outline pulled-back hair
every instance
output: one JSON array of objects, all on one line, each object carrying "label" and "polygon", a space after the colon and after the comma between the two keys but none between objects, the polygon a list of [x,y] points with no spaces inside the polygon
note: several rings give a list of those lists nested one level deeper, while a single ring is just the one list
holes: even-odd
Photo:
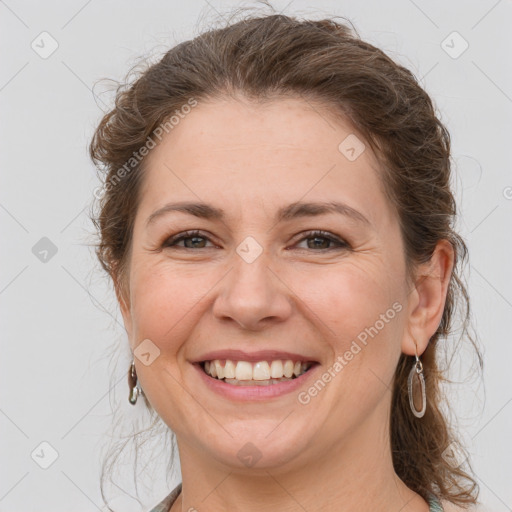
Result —
[{"label": "pulled-back hair", "polygon": [[[455,331],[454,320],[457,306],[462,307],[461,341],[474,347],[481,368],[482,359],[474,337],[469,333],[470,301],[462,276],[462,266],[467,257],[467,246],[455,229],[456,205],[450,186],[451,169],[450,136],[437,114],[430,98],[413,74],[379,49],[364,41],[346,24],[330,19],[316,21],[271,13],[267,15],[252,14],[201,34],[172,48],[157,62],[138,73],[135,79],[118,88],[113,109],[104,116],[94,134],[89,153],[101,170],[103,182],[108,184],[149,139],[158,141],[158,129],[192,100],[198,101],[239,95],[259,102],[286,97],[297,97],[326,106],[341,119],[348,119],[376,154],[381,165],[381,180],[390,203],[396,208],[405,249],[408,283],[414,287],[416,266],[429,261],[438,242],[445,238],[454,248],[455,260],[441,322],[421,358],[426,377],[428,408],[420,420],[412,414],[408,403],[407,378],[415,357],[401,354],[395,373],[389,428],[394,469],[407,486],[425,498],[429,492],[458,505],[477,503],[479,487],[473,477],[470,462],[457,466],[443,455],[450,445],[467,455],[442,405],[449,406],[441,385],[447,381],[446,370],[441,368],[439,353]],[[104,188],[98,201],[99,213],[92,218],[100,236],[96,254],[102,266],[124,294],[129,284],[127,280],[133,225],[139,201],[144,164],[143,160],[132,165],[114,185]]]}]

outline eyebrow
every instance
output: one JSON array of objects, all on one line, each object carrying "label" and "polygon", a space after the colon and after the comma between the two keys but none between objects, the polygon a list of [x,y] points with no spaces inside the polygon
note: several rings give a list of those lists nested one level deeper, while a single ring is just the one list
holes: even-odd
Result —
[{"label": "eyebrow", "polygon": [[[368,226],[372,226],[371,222],[361,213],[353,208],[343,203],[331,201],[333,202],[296,202],[280,208],[276,215],[276,222],[288,221],[296,218],[311,217],[334,213],[341,214]],[[182,212],[203,219],[224,221],[226,217],[225,212],[221,209],[207,203],[199,202],[176,202],[167,204],[153,212],[148,218],[146,222],[146,227],[153,223],[160,217],[171,212]]]}]

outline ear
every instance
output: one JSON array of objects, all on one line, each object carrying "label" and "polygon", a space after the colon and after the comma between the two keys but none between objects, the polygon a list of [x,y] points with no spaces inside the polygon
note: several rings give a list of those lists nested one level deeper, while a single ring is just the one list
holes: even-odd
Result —
[{"label": "ear", "polygon": [[408,355],[415,355],[416,341],[418,354],[422,354],[426,348],[430,339],[434,334],[440,325],[446,300],[446,296],[452,273],[454,262],[454,250],[452,244],[446,239],[438,242],[430,260],[419,267],[416,277],[414,288],[409,295],[407,317],[406,321],[408,334],[405,334],[402,343],[402,352]]},{"label": "ear", "polygon": [[129,297],[129,288],[122,283],[120,276],[116,275],[112,277],[112,278],[116,295],[122,315],[125,328],[127,332],[128,338],[131,341],[132,333],[132,322],[131,309]]}]

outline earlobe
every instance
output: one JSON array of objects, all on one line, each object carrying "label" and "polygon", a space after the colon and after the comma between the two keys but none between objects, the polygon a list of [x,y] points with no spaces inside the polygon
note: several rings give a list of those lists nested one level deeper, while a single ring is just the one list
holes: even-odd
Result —
[{"label": "earlobe", "polygon": [[402,352],[408,355],[415,355],[415,340],[417,344],[418,355],[424,352],[430,339],[435,333],[441,322],[446,301],[446,296],[452,273],[454,262],[454,251],[450,241],[442,240],[438,242],[430,260],[419,267],[415,287],[410,296],[407,324],[408,335],[404,337],[402,345]]}]

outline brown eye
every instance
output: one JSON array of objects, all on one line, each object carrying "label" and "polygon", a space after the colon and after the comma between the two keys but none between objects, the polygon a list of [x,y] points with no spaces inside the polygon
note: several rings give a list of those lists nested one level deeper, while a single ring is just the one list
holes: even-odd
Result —
[{"label": "brown eye", "polygon": [[[349,248],[349,246],[346,242],[331,234],[323,231],[316,231],[308,233],[306,237],[302,238],[300,242],[308,240],[307,249],[325,251],[343,248]],[[338,247],[330,247],[333,243]],[[310,244],[309,241],[313,241]]]},{"label": "brown eye", "polygon": [[[349,244],[335,236],[327,232],[321,231],[314,231],[309,233],[299,241],[307,241],[307,245],[306,249],[318,252],[349,248]],[[204,249],[208,248],[207,244],[210,239],[199,231],[190,231],[167,238],[162,246],[166,248],[195,249]],[[185,245],[178,245],[181,241]],[[333,243],[336,246],[332,247]]]},{"label": "brown eye", "polygon": [[[204,241],[208,241],[210,239],[204,236],[198,231],[192,231],[180,234],[179,234],[169,238],[164,242],[163,247],[177,247],[187,249],[200,249],[207,248]],[[177,244],[182,241],[184,241],[185,246],[178,246]]]}]

